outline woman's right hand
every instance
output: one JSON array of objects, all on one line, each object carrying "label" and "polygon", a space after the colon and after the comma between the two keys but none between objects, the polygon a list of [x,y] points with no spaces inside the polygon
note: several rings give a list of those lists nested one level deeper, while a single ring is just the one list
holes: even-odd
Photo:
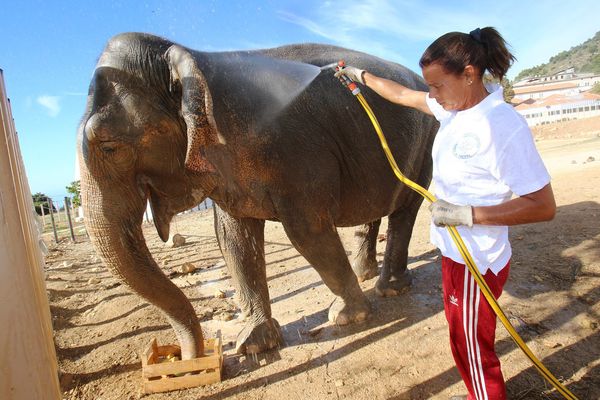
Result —
[{"label": "woman's right hand", "polygon": [[345,75],[355,82],[361,83],[363,86],[365,83],[363,79],[363,74],[365,70],[350,66],[346,66],[345,68],[341,69],[335,73],[335,77],[339,78],[341,75]]}]

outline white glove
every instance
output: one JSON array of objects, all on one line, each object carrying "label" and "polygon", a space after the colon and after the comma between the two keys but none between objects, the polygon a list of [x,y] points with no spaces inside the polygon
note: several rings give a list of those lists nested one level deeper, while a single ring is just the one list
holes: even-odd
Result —
[{"label": "white glove", "polygon": [[355,67],[350,66],[346,66],[345,68],[340,70],[334,74],[335,77],[339,77],[341,75],[345,75],[355,82],[361,83],[363,85],[365,84],[363,80],[362,76],[365,71],[366,70],[359,69]]},{"label": "white glove", "polygon": [[429,209],[432,213],[432,217],[433,221],[436,226],[448,226],[465,225],[471,227],[473,224],[472,207],[468,205],[464,206],[456,205],[440,199],[436,201],[429,206]]}]

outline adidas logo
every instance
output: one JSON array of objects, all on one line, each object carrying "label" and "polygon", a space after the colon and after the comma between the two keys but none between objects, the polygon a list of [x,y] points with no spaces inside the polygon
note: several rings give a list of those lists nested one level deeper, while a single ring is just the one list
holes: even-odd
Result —
[{"label": "adidas logo", "polygon": [[456,296],[452,295],[450,295],[449,298],[449,302],[454,305],[457,306],[458,306],[458,298]]}]

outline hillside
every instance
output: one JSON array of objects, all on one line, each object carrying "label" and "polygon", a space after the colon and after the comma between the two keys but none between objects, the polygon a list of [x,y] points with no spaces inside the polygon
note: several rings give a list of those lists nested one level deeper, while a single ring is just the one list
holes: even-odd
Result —
[{"label": "hillside", "polygon": [[537,75],[547,75],[570,67],[574,67],[576,73],[587,72],[600,73],[600,32],[596,32],[595,36],[581,44],[573,47],[569,50],[563,51],[550,58],[549,62],[523,70],[515,77],[514,81],[516,82],[524,78]]}]

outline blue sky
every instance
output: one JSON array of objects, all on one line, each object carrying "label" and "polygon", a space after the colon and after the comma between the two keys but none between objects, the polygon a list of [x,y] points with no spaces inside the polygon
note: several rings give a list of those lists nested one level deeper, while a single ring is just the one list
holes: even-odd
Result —
[{"label": "blue sky", "polygon": [[405,65],[419,73],[418,60],[426,47],[436,38],[449,31],[470,31],[476,27],[495,26],[511,45],[518,60],[509,73],[512,78],[521,70],[547,61],[549,57],[591,38],[599,29],[600,2],[596,0],[581,0],[571,3],[560,1],[447,1],[393,1],[389,0],[345,1],[194,1],[190,0],[104,1],[13,1],[3,4],[0,19],[0,60],[32,194],[41,191],[57,199],[66,195],[65,187],[75,178],[75,132],[85,106],[85,96],[96,60],[107,40],[117,32],[138,31],[153,33],[199,50],[210,51],[262,48],[301,42],[329,43],[367,52]]}]

